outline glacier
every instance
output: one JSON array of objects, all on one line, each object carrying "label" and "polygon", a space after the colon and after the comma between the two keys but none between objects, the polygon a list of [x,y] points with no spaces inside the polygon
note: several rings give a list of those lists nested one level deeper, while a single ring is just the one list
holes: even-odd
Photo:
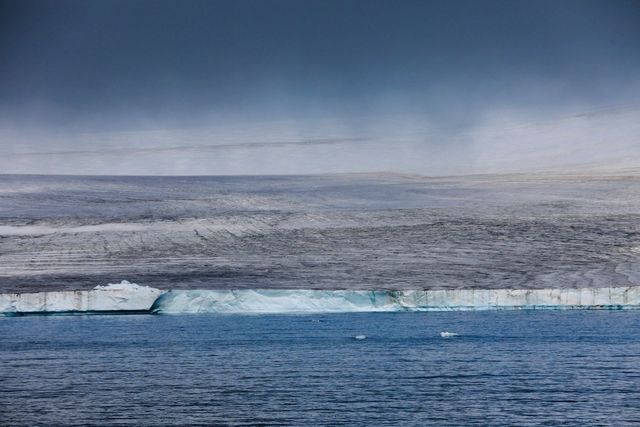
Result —
[{"label": "glacier", "polygon": [[10,293],[0,294],[0,314],[8,315],[27,314],[67,313],[103,313],[107,312],[118,313],[147,312],[154,302],[164,291],[146,286],[141,286],[124,280],[117,284],[99,285],[91,290],[37,292],[39,293]]},{"label": "glacier", "polygon": [[0,293],[90,290],[93,286],[126,279],[161,289],[441,289],[600,288],[610,286],[640,286],[640,171],[618,170],[605,175],[585,173],[493,175],[436,178],[413,175],[381,174],[281,177],[164,177],[0,176]]},{"label": "glacier", "polygon": [[474,310],[525,309],[640,309],[640,286],[631,287],[536,289],[464,289],[442,290],[376,290],[372,291],[358,290],[222,290],[179,290],[166,292],[157,299],[151,310],[155,313],[223,313],[246,314],[365,312]]},{"label": "glacier", "polygon": [[429,311],[548,309],[640,309],[640,286],[592,288],[502,289],[398,290],[285,290],[263,289],[219,290],[163,290],[124,281],[117,284],[96,287],[87,291],[60,291],[14,294],[0,294],[0,314],[7,316],[24,314],[127,313],[178,314],[187,313],[268,314]]}]

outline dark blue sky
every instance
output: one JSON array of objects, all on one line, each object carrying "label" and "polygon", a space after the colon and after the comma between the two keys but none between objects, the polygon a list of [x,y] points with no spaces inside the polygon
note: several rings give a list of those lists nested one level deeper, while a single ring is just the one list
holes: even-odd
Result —
[{"label": "dark blue sky", "polygon": [[[389,115],[419,117],[449,129],[475,126],[488,110],[516,108],[542,112],[578,107],[588,110],[633,104],[640,94],[640,1],[539,0],[535,1],[378,1],[374,0],[312,1],[269,0],[199,1],[65,1],[0,1],[0,125],[14,135],[36,130],[69,133],[206,127],[213,120],[227,119],[238,125],[277,120],[300,122],[323,120],[328,117],[356,130],[345,136],[358,137],[364,122]],[[113,142],[73,138],[83,148]],[[21,151],[14,140],[7,151]]]}]

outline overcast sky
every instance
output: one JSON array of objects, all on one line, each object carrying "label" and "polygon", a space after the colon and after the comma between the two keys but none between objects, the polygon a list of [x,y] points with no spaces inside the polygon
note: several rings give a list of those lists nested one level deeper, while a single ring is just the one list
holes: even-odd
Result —
[{"label": "overcast sky", "polygon": [[635,0],[471,1],[314,1],[310,0],[156,1],[56,1],[0,0],[0,173],[165,174],[266,174],[389,171],[429,174],[501,172],[588,167],[603,168],[640,166],[640,59],[640,2]]}]

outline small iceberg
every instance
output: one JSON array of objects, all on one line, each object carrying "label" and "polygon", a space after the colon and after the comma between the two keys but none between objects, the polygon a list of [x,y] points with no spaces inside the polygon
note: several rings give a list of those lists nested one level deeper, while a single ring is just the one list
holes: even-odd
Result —
[{"label": "small iceberg", "polygon": [[449,338],[458,336],[459,334],[457,333],[445,331],[440,332],[440,334],[441,338]]},{"label": "small iceberg", "polygon": [[357,335],[353,338],[356,340],[363,340],[367,338],[367,336],[365,335],[359,334],[361,335]]}]

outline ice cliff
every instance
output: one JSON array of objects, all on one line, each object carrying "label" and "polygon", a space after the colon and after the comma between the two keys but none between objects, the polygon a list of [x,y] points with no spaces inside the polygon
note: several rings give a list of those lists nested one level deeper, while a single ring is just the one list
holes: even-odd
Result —
[{"label": "ice cliff", "polygon": [[92,312],[134,312],[147,311],[163,291],[146,286],[142,286],[126,281],[120,283],[96,286],[94,289],[86,291],[61,291],[14,294],[0,294],[0,313],[7,315],[17,314]]},{"label": "ice cliff", "polygon": [[158,313],[304,313],[331,312],[411,311],[481,310],[504,309],[607,309],[640,308],[640,287],[612,287],[607,288],[553,289],[483,289],[372,291],[338,290],[334,291],[316,290],[210,290],[170,291],[160,296],[151,309]]},{"label": "ice cliff", "polygon": [[124,281],[120,283],[97,287],[88,291],[66,291],[18,294],[0,294],[0,314],[7,315],[45,313],[67,313],[84,312],[89,313],[112,312],[187,313],[228,313],[241,314],[406,311],[488,310],[527,309],[640,309],[640,287],[624,287],[561,289],[482,289],[376,291],[352,290],[186,290],[165,291]]}]

